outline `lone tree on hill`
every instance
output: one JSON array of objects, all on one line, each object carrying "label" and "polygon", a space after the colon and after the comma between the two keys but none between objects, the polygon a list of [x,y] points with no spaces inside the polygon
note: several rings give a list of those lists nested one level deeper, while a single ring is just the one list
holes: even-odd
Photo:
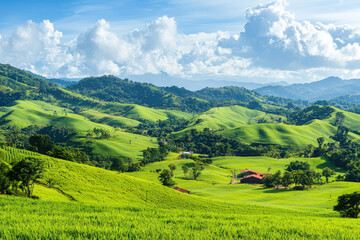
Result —
[{"label": "lone tree on hill", "polygon": [[176,164],[172,163],[171,162],[168,166],[171,172],[172,176],[173,176],[174,169],[175,171],[177,167]]},{"label": "lone tree on hill", "polygon": [[170,170],[169,169],[165,169],[160,173],[159,178],[158,176],[160,182],[165,186],[172,186],[176,184],[175,181],[172,180],[172,174]]},{"label": "lone tree on hill", "polygon": [[183,172],[185,177],[187,178],[187,175],[189,171],[189,168],[185,165],[183,165],[182,168]]},{"label": "lone tree on hill", "polygon": [[327,167],[326,167],[322,170],[322,174],[326,179],[326,183],[328,183],[329,176],[330,178],[332,175],[336,175],[335,174],[334,170],[331,169]]},{"label": "lone tree on hill", "polygon": [[33,190],[34,182],[36,179],[40,178],[44,170],[44,163],[41,161],[35,158],[26,158],[15,164],[9,173],[9,176],[10,180],[20,182],[20,188],[25,192],[26,196],[30,198],[32,195]]},{"label": "lone tree on hill", "polygon": [[198,180],[197,179],[201,174],[201,173],[204,168],[204,167],[200,165],[196,165],[192,168],[192,172],[191,172],[194,179],[194,180]]},{"label": "lone tree on hill", "polygon": [[343,217],[356,218],[358,218],[358,216],[360,212],[360,193],[356,192],[355,192],[351,194],[346,194],[339,196],[338,200],[338,204],[333,208],[334,211],[338,211]]}]

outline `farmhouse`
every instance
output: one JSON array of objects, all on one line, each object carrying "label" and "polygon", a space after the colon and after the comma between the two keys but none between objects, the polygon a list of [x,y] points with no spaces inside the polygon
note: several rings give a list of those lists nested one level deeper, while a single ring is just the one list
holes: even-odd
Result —
[{"label": "farmhouse", "polygon": [[190,194],[190,191],[187,190],[179,187],[174,187],[173,189],[183,193],[187,193]]},{"label": "farmhouse", "polygon": [[240,183],[260,184],[262,183],[262,179],[267,175],[272,175],[270,174],[263,174],[253,170],[247,169],[243,171],[241,171],[240,176]]}]

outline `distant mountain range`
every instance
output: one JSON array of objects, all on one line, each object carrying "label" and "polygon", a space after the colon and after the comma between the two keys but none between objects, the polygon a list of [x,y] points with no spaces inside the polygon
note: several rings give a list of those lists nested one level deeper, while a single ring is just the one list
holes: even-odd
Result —
[{"label": "distant mountain range", "polygon": [[294,84],[287,86],[267,86],[256,89],[255,91],[263,95],[272,96],[276,96],[288,98],[296,100],[300,99],[303,100],[313,101],[320,100],[330,100],[341,96],[350,95],[360,95],[360,79],[344,80],[340,78],[336,77],[330,77],[323,80],[309,83],[299,84]]},{"label": "distant mountain range", "polygon": [[[263,83],[247,82],[234,81],[224,80],[191,80],[183,78],[169,76],[169,75],[165,73],[157,74],[148,74],[138,75],[120,76],[124,79],[126,78],[133,81],[144,83],[150,83],[156,86],[161,87],[168,87],[175,86],[180,88],[184,88],[191,91],[195,91],[200,90],[206,88],[218,88],[222,87],[231,86],[242,87],[251,90],[267,86],[287,86],[290,84],[284,81],[278,82]],[[48,80],[57,83],[61,86],[68,86],[82,79],[75,79],[63,78],[60,80],[64,80],[64,82],[56,79],[50,79]]]}]

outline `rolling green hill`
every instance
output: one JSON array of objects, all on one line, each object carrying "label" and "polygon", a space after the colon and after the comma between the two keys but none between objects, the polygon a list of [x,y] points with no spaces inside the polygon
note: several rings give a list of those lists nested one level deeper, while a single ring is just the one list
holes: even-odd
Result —
[{"label": "rolling green hill", "polygon": [[[237,128],[225,130],[219,133],[227,137],[235,138],[243,142],[248,143],[271,144],[276,144],[285,146],[304,147],[307,145],[311,144],[315,146],[317,143],[316,139],[319,137],[324,137],[327,141],[332,142],[329,136],[333,136],[336,132],[337,128],[333,126],[325,121],[318,120],[314,120],[313,122],[307,125],[298,126],[282,124],[262,124],[241,126]],[[357,141],[360,140],[360,136],[352,133],[349,133],[350,138]]]},{"label": "rolling green hill", "polygon": [[68,128],[79,130],[83,131],[91,129],[95,127],[100,128],[111,129],[111,127],[105,125],[101,125],[90,121],[84,117],[79,115],[75,114],[70,110],[49,104],[42,101],[28,101],[18,100],[7,106],[1,107],[0,106],[0,110],[3,114],[0,119],[2,125],[9,125],[16,126],[20,128],[27,127],[34,124],[43,125],[49,125]]}]

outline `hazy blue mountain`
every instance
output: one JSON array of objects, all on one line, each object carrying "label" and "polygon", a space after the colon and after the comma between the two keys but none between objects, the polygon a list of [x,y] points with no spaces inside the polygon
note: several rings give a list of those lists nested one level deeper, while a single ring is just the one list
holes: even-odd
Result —
[{"label": "hazy blue mountain", "polygon": [[165,73],[159,74],[153,74],[135,75],[127,76],[123,77],[131,80],[139,82],[150,83],[156,86],[163,87],[168,87],[172,86],[183,87],[188,90],[195,91],[200,90],[207,87],[212,88],[216,88],[230,86],[243,87],[251,90],[266,86],[285,86],[290,85],[284,81],[278,82],[274,82],[265,84],[252,82],[229,81],[227,80],[196,80],[198,81],[181,78],[169,76],[169,75]]},{"label": "hazy blue mountain", "polygon": [[336,77],[330,77],[323,80],[309,83],[298,84],[294,84],[287,86],[268,86],[259,88],[255,90],[257,92],[263,95],[272,96],[277,96],[289,98],[293,99],[297,99],[313,101],[320,100],[329,100],[340,96],[349,95],[360,95],[360,79],[344,80],[340,78]]}]

